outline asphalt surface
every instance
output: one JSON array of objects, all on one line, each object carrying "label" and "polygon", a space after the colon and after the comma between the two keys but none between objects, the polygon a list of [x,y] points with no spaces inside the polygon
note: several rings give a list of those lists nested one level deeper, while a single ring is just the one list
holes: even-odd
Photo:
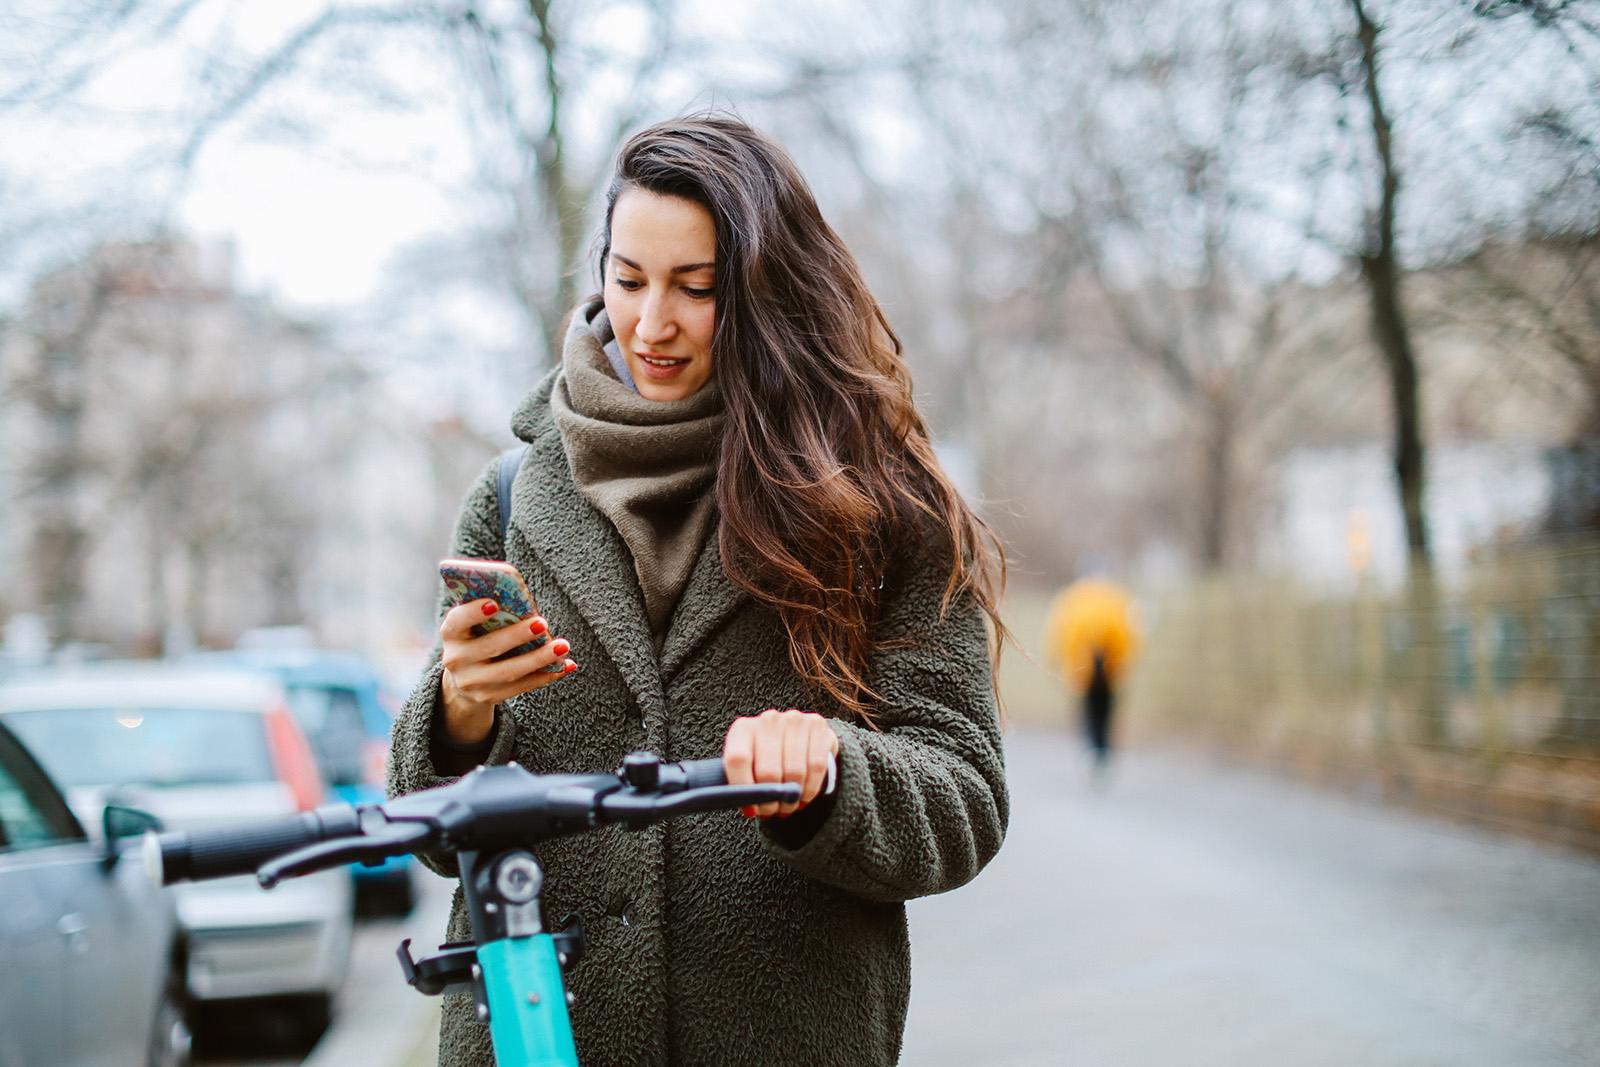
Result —
[{"label": "asphalt surface", "polygon": [[1575,1065],[1600,1064],[1600,861],[1177,755],[1127,753],[1097,789],[1076,746],[1061,734],[1013,733],[1007,748],[1013,803],[1009,840],[995,861],[970,887],[911,905],[914,985],[903,1063],[910,1065],[1283,1065]]},{"label": "asphalt surface", "polygon": [[[1007,846],[972,886],[911,905],[914,989],[902,1063],[914,1067],[1080,1065],[1220,1067],[1349,1065],[1528,1067],[1600,1064],[1600,861],[1178,754],[1122,753],[1107,780],[1096,785],[1075,743],[1062,734],[1014,732],[1007,743],[1013,807]],[[438,1003],[401,985],[393,948],[409,932],[422,945],[442,931],[449,885],[428,875],[426,901],[410,919],[362,924],[340,1017],[303,1062],[310,1067],[420,1067],[429,1063]],[[304,1050],[282,1049],[207,1061],[263,1067],[301,1063]]]}]

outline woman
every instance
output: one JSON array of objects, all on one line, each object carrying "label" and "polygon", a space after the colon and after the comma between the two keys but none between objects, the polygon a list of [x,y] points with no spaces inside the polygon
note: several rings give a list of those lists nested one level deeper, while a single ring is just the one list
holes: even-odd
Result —
[{"label": "woman", "polygon": [[[541,608],[531,632],[560,631],[544,648],[496,663],[492,658],[528,639],[520,626],[472,639],[484,602],[464,604],[442,615],[440,652],[395,726],[389,789],[397,794],[438,785],[476,764],[515,761],[538,772],[610,769],[630,750],[650,749],[672,760],[722,754],[730,782],[801,782],[800,803],[676,820],[637,834],[614,829],[545,844],[547,913],[581,915],[590,949],[568,975],[578,1047],[584,1064],[894,1064],[899,1054],[910,984],[904,900],[968,882],[999,849],[1008,815],[988,635],[1004,566],[997,545],[938,469],[894,335],[793,163],[777,145],[735,119],[705,117],[670,121],[640,132],[623,147],[608,194],[599,263],[603,293],[572,314],[560,368],[535,389],[513,418],[516,434],[530,444],[513,486],[510,530],[502,543],[493,464],[467,496],[451,555],[509,560],[519,568]],[[464,995],[446,1000],[440,1063],[489,1065],[489,1038]],[[471,936],[458,891],[448,935]],[[829,755],[837,759],[836,791],[819,794]]]}]

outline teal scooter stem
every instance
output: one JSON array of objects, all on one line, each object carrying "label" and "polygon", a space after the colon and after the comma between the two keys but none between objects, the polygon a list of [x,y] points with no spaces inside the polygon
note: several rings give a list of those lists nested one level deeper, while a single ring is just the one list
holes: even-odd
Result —
[{"label": "teal scooter stem", "polygon": [[538,934],[527,938],[505,939],[481,947],[479,957],[486,984],[490,1029],[497,1062],[535,1067],[577,1067],[578,1062],[557,948],[550,934]]},{"label": "teal scooter stem", "polygon": [[577,1054],[568,1009],[571,997],[565,990],[562,969],[574,962],[581,949],[581,931],[563,931],[561,944],[542,928],[543,871],[533,854],[516,848],[493,858],[480,872],[476,856],[463,857],[462,884],[478,890],[468,905],[473,918],[477,962],[471,973],[479,1020],[488,1023],[498,1063],[526,1067],[577,1067]]}]

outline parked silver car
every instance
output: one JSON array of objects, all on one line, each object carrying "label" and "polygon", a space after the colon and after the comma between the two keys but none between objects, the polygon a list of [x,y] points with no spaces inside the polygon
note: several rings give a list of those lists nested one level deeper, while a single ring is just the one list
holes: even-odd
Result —
[{"label": "parked silver car", "polygon": [[[304,736],[290,714],[283,689],[277,682],[254,671],[183,668],[161,663],[103,664],[0,685],[0,715],[64,787],[74,811],[93,820],[110,799],[154,813],[170,829],[193,829],[305,810],[325,802],[321,777]],[[344,871],[327,871],[263,892],[250,876],[175,887],[177,915],[186,937],[186,989],[196,1003],[269,996],[292,998],[309,1030],[325,1027],[345,974],[351,937],[351,884]]]},{"label": "parked silver car", "polygon": [[0,972],[0,1067],[180,1067],[188,1063],[191,1043],[182,990],[182,948],[169,897],[142,871],[137,849],[123,849],[125,843],[156,823],[150,817],[113,806],[106,809],[99,845],[92,842],[56,785],[6,727],[0,725]]}]

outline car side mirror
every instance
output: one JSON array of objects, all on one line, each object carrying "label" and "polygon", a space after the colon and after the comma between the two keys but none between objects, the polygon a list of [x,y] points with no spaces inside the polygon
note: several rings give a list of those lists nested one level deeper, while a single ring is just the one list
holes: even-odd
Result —
[{"label": "car side mirror", "polygon": [[109,802],[104,808],[102,815],[102,833],[103,863],[108,870],[117,863],[125,839],[139,837],[148,832],[160,832],[164,827],[162,821],[154,814],[135,808]]}]

